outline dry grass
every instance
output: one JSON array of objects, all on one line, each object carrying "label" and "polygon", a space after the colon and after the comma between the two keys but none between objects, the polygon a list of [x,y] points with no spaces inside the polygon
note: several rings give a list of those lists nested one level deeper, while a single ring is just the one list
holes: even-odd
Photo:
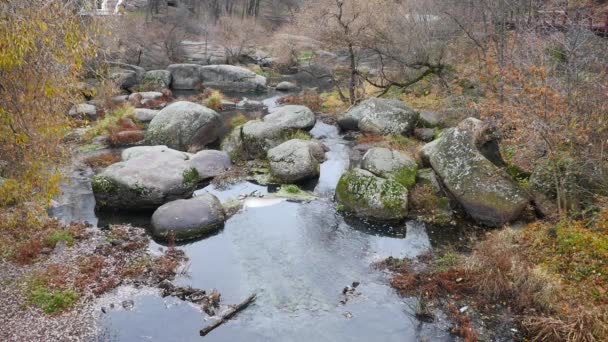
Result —
[{"label": "dry grass", "polygon": [[302,105],[307,107],[314,112],[319,112],[323,110],[323,104],[324,100],[322,98],[317,92],[310,90],[306,90],[297,95],[293,95],[282,97],[279,101],[280,104],[289,105]]},{"label": "dry grass", "polygon": [[113,164],[121,161],[121,157],[116,154],[107,152],[109,153],[105,153],[98,155],[92,156],[86,159],[85,163],[94,169],[100,169],[105,168]]},{"label": "dry grass", "polygon": [[[608,264],[607,232],[608,222],[608,208],[604,208],[587,221],[543,222],[532,223],[520,231],[507,228],[487,233],[484,239],[479,241],[470,255],[436,257],[423,271],[410,266],[408,262],[389,262],[384,265],[395,272],[390,284],[402,295],[413,296],[421,293],[429,300],[465,301],[483,313],[498,305],[508,305],[508,310],[515,314],[516,321],[530,341],[604,341],[608,339],[608,300],[606,296]],[[455,323],[454,333],[470,341],[476,340],[475,332],[471,330],[469,319],[448,308]]]},{"label": "dry grass", "polygon": [[564,317],[530,316],[523,317],[522,325],[530,338],[531,341],[545,341],[556,342],[560,341],[575,342],[588,342],[605,341],[605,337],[608,336],[608,311],[604,310],[580,310],[570,315]]},{"label": "dry grass", "polygon": [[368,144],[376,147],[380,147],[407,152],[414,157],[416,155],[418,150],[421,143],[413,139],[400,135],[387,135],[387,136],[371,134],[364,134],[357,139],[357,144]]}]

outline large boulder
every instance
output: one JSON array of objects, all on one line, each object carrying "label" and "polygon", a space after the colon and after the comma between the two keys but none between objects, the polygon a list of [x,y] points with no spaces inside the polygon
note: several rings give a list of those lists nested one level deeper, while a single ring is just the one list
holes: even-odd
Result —
[{"label": "large boulder", "polygon": [[201,180],[213,178],[221,174],[232,167],[232,163],[229,154],[223,151],[211,150],[202,150],[190,158],[191,164],[197,171]]},{"label": "large boulder", "polygon": [[324,159],[325,152],[323,147],[320,142],[296,139],[294,139],[283,143],[269,150],[267,155],[269,162],[272,176],[280,182],[284,184],[293,183],[310,178],[318,177],[320,173],[320,164]]},{"label": "large boulder", "polygon": [[179,101],[171,104],[159,112],[152,120],[149,125],[146,135],[146,143],[153,145],[166,145],[171,148],[186,151],[197,151],[203,148],[208,144],[217,140],[219,132],[222,126],[222,121],[218,113],[212,110],[195,103],[183,101]]},{"label": "large boulder", "polygon": [[122,161],[127,161],[141,156],[145,154],[165,153],[176,157],[180,159],[186,160],[190,159],[190,154],[184,152],[171,149],[166,146],[162,145],[157,145],[155,146],[139,146],[128,148],[122,151],[121,156]]},{"label": "large boulder", "polygon": [[172,79],[172,75],[170,71],[166,70],[150,70],[152,71],[147,71],[144,75],[143,79],[143,83],[148,86],[152,86],[158,89],[169,88],[171,85]]},{"label": "large boulder", "polygon": [[202,81],[201,76],[201,70],[202,66],[195,64],[172,64],[167,68],[171,75],[172,81],[171,85],[173,89],[180,90],[191,90],[198,89],[200,86]]},{"label": "large boulder", "polygon": [[380,178],[368,171],[360,169],[351,169],[342,176],[339,181],[336,190],[336,199],[343,209],[354,214],[359,217],[380,220],[397,220],[405,218],[408,212],[408,190],[402,185],[395,180]]},{"label": "large boulder", "polygon": [[260,120],[248,122],[239,129],[232,133],[231,137],[238,141],[237,149],[240,149],[244,158],[249,159],[264,158],[268,150],[290,139],[290,134],[298,130],[305,131],[310,131],[316,123],[316,119],[313,112],[305,106],[289,105],[280,108]]},{"label": "large boulder", "polygon": [[191,199],[183,199],[167,203],[157,209],[152,216],[152,234],[157,238],[165,239],[174,238],[178,241],[189,240],[213,233],[222,228],[225,219],[225,215],[221,202],[213,195],[208,193],[204,193]]},{"label": "large boulder", "polygon": [[260,91],[267,91],[267,79],[245,68],[229,65],[209,65],[201,67],[200,71],[201,79],[205,87],[219,88],[231,91],[241,92]]},{"label": "large boulder", "polygon": [[383,135],[390,134],[410,134],[414,129],[418,119],[419,114],[398,100],[393,100],[377,98],[371,98],[362,102],[345,113],[339,118],[338,123],[343,130],[359,130],[363,132]]},{"label": "large boulder", "polygon": [[492,138],[483,122],[474,118],[468,118],[461,122],[457,127],[445,130],[440,138],[424,146],[421,152],[423,159],[430,164],[440,178],[447,189],[473,219],[479,223],[489,226],[496,227],[517,219],[530,201],[529,196],[505,172],[486,157],[496,158],[496,153],[489,154],[488,146],[495,146],[495,142]]},{"label": "large boulder", "polygon": [[192,168],[187,156],[168,151],[152,152],[148,151],[107,167],[100,174],[93,177],[92,185],[98,207],[132,210],[154,209],[163,204],[178,199],[190,197],[199,181],[197,171]]},{"label": "large boulder", "polygon": [[409,189],[415,185],[416,181],[417,168],[418,168],[416,161],[412,157],[405,153],[400,151],[392,150],[385,148],[370,148],[363,157],[361,164],[361,168],[366,170],[374,174],[379,177],[388,178],[395,180],[404,186]]}]

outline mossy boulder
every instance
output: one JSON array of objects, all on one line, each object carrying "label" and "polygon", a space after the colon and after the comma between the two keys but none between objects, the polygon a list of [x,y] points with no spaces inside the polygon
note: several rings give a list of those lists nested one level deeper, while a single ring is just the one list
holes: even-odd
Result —
[{"label": "mossy boulder", "polygon": [[165,239],[173,237],[178,241],[191,240],[209,234],[213,233],[222,228],[225,220],[225,216],[224,209],[217,197],[208,193],[204,193],[191,199],[183,199],[170,202],[163,205],[156,210],[152,216],[152,227],[151,232],[156,238]]},{"label": "mossy boulder", "polygon": [[489,160],[482,151],[487,151],[486,146],[497,146],[483,121],[473,118],[468,118],[461,122],[457,127],[445,130],[440,138],[424,146],[421,152],[422,159],[428,163],[437,174],[446,188],[476,222],[489,226],[496,227],[517,219],[530,201],[529,197],[507,173]]},{"label": "mossy boulder", "polygon": [[231,134],[231,141],[238,143],[230,146],[232,150],[240,150],[244,159],[251,159],[264,158],[268,150],[290,139],[293,133],[300,131],[308,132],[314,127],[316,120],[313,112],[305,106],[289,105],[280,108],[265,117],[261,120],[249,121],[240,128],[240,132]]},{"label": "mossy boulder", "polygon": [[395,100],[376,98],[371,98],[362,102],[345,113],[339,118],[338,123],[343,130],[359,130],[363,132],[382,135],[395,134],[403,134],[407,135],[413,132],[419,116],[418,112],[414,111],[399,100]]},{"label": "mossy boulder", "polygon": [[375,175],[379,177],[395,180],[404,186],[409,189],[416,183],[416,175],[418,167],[416,161],[410,156],[404,152],[382,148],[370,148],[363,157],[361,164],[361,168],[373,173]]},{"label": "mossy boulder", "polygon": [[192,166],[186,154],[181,155],[167,151],[141,153],[122,162],[116,163],[103,170],[100,174],[93,177],[92,184],[98,208],[111,208],[125,210],[133,210],[154,209],[167,202],[191,196],[199,181],[196,171]]},{"label": "mossy boulder", "polygon": [[339,180],[336,190],[336,200],[345,211],[350,212],[359,217],[380,220],[397,220],[404,219],[408,213],[408,189],[395,180],[381,178],[376,176],[370,172],[362,169],[352,169],[345,173]]},{"label": "mossy boulder", "polygon": [[219,114],[212,110],[195,103],[184,101],[179,101],[171,104],[159,112],[152,120],[149,125],[146,135],[146,143],[152,145],[165,145],[176,150],[195,152],[218,139],[222,124]]}]

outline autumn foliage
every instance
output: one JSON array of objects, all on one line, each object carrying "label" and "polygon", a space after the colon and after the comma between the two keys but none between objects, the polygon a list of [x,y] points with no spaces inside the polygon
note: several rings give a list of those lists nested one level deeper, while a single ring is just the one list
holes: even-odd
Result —
[{"label": "autumn foliage", "polygon": [[64,156],[60,142],[65,136],[69,123],[65,115],[72,104],[79,101],[78,81],[86,62],[95,55],[96,49],[89,33],[95,26],[93,21],[84,24],[73,2],[57,0],[6,0],[0,6],[0,107],[0,242],[7,238],[4,233],[8,230],[39,227],[46,216],[45,208],[58,190],[60,179],[58,168]]}]

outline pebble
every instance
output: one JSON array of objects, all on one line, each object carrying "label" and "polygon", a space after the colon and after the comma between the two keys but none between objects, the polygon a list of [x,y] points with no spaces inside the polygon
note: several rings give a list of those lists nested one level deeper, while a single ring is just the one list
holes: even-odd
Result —
[{"label": "pebble", "polygon": [[134,302],[133,300],[126,300],[122,302],[122,307],[127,310],[129,310],[133,308],[135,303]]}]

